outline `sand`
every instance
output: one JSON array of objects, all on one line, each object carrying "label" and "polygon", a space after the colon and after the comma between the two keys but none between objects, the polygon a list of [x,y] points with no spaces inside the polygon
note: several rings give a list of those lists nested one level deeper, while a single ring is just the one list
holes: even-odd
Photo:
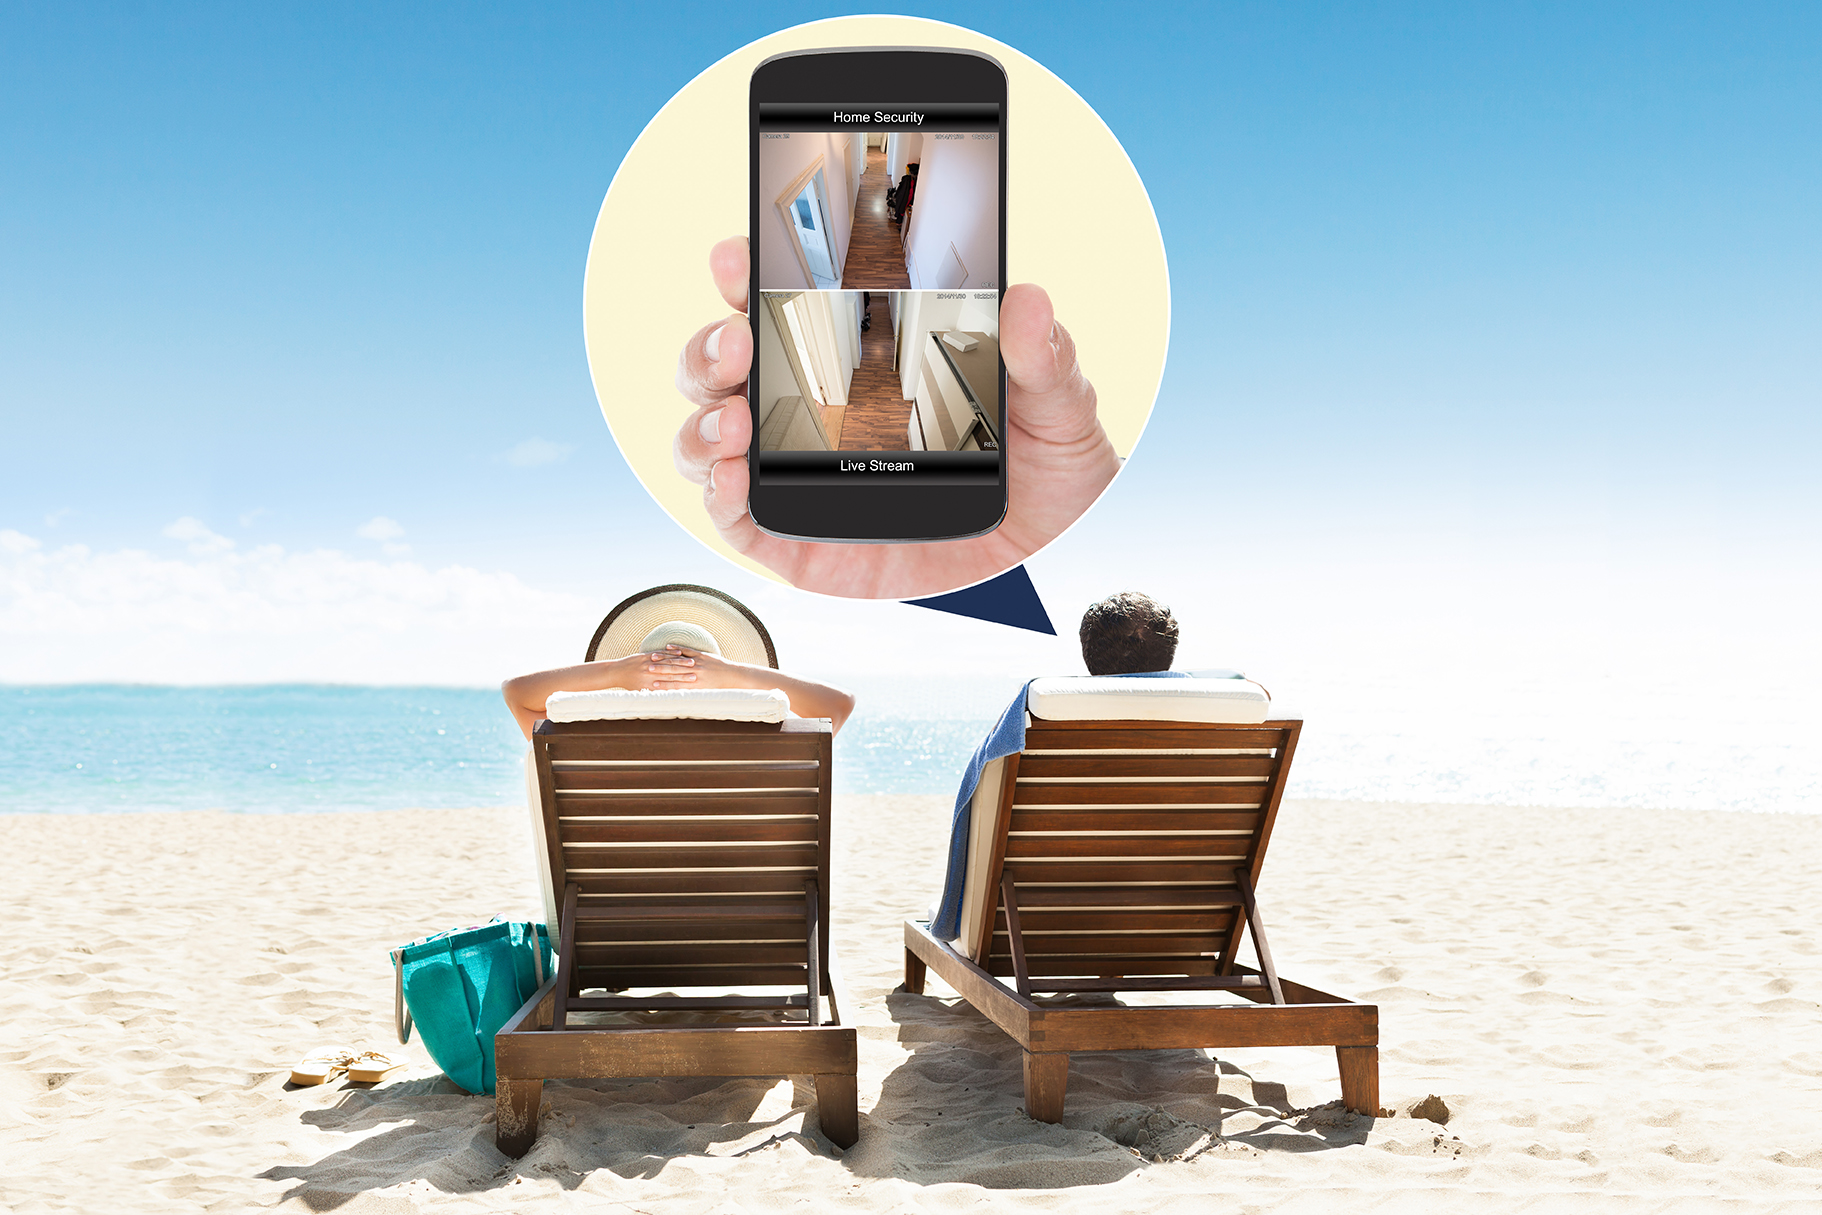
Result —
[{"label": "sand", "polygon": [[437,928],[536,908],[522,809],[305,815],[0,816],[6,864],[0,1055],[0,1206],[10,1211],[489,1210],[765,1211],[774,1209],[1136,1211],[1407,1209],[1817,1210],[1822,1196],[1822,973],[1815,891],[1822,876],[1822,816],[1302,802],[1285,806],[1259,891],[1284,975],[1381,1006],[1382,1102],[1401,1114],[1369,1120],[1340,1112],[1333,1052],[1302,1048],[1077,1056],[1063,1127],[1024,1118],[1017,1048],[934,979],[925,998],[901,993],[900,919],[929,901],[947,813],[943,798],[840,798],[834,930],[861,1044],[861,1142],[843,1154],[819,1135],[809,1083],[801,1079],[549,1083],[541,1140],[520,1162],[493,1149],[492,1098],[468,1096],[441,1077],[415,1041],[389,1083],[292,1088],[288,1069],[307,1047],[336,1040],[392,1048],[390,947]]}]

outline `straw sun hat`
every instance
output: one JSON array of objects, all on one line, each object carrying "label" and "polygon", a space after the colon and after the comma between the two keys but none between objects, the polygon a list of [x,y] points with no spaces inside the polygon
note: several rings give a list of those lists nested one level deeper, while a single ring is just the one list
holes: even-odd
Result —
[{"label": "straw sun hat", "polygon": [[589,645],[584,661],[616,658],[639,652],[652,652],[670,643],[717,654],[734,662],[778,668],[774,645],[763,624],[747,607],[731,596],[707,586],[675,584],[647,589],[628,598],[615,607],[600,624]]}]

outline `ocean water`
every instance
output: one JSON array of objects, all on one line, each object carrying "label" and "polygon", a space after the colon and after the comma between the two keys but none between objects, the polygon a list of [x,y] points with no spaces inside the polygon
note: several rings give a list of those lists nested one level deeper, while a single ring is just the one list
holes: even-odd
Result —
[{"label": "ocean water", "polygon": [[[495,690],[294,685],[209,687],[88,685],[0,687],[0,812],[72,813],[215,809],[260,813],[481,806],[519,803],[523,798],[523,739]],[[951,793],[961,768],[990,721],[967,718],[950,721],[858,717],[837,737],[836,787],[841,792]]]},{"label": "ocean water", "polygon": [[[76,813],[212,809],[257,813],[515,805],[522,800],[523,741],[495,690],[295,685],[218,687],[88,686],[0,687],[0,812]],[[1545,700],[1531,706],[1508,691],[1496,706],[1389,704],[1382,698],[1351,697],[1344,690],[1310,704],[1289,790],[1290,796],[1496,804],[1822,812],[1822,746],[1794,709],[1751,717],[1663,711],[1663,697],[1641,696],[1627,712],[1570,717]],[[836,792],[953,795],[959,772],[1017,682],[945,692],[945,717],[931,707],[936,698],[862,694],[862,707],[835,740]]]}]

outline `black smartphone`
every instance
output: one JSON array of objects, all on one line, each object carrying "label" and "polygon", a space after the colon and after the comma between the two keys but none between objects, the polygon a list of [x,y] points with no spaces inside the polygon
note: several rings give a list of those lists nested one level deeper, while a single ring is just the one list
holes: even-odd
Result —
[{"label": "black smartphone", "polygon": [[839,542],[925,541],[964,538],[992,531],[1006,515],[1005,370],[999,352],[999,309],[1005,286],[1006,74],[987,54],[953,49],[881,48],[807,51],[771,57],[754,70],[750,90],[750,319],[755,341],[747,396],[753,414],[749,511],[761,530],[785,538]]}]

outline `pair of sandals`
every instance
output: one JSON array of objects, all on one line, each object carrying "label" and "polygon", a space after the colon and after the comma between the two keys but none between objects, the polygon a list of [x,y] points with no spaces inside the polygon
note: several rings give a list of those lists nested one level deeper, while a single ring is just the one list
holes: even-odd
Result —
[{"label": "pair of sandals", "polygon": [[325,1047],[314,1050],[292,1068],[291,1083],[300,1086],[320,1085],[343,1073],[349,1081],[357,1083],[377,1083],[405,1064],[377,1051],[355,1052],[341,1047]]}]

